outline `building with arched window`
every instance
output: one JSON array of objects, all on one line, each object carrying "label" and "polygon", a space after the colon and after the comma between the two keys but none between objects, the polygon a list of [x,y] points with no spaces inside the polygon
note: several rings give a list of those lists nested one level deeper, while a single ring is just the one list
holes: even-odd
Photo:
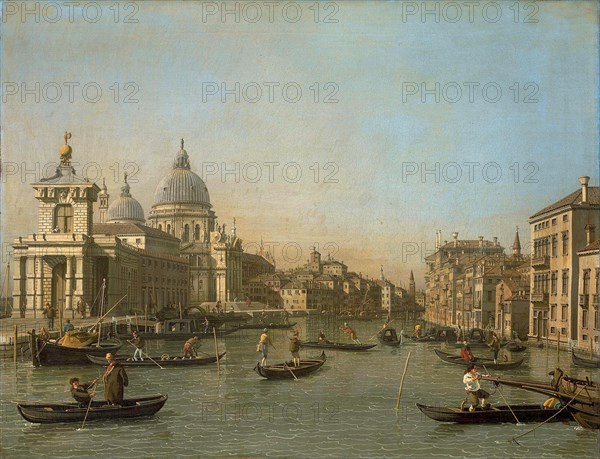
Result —
[{"label": "building with arched window", "polygon": [[[234,218],[231,232],[226,233],[225,224],[218,225],[204,181],[191,170],[188,154],[182,144],[171,169],[156,187],[155,201],[147,221],[142,206],[133,196],[126,176],[119,196],[109,204],[109,194],[104,182],[102,188],[77,174],[71,164],[72,149],[68,144],[69,135],[65,134],[65,144],[60,148],[61,162],[54,175],[32,184],[38,204],[39,217],[36,233],[14,240],[14,265],[13,300],[15,314],[24,309],[26,317],[41,317],[44,306],[50,303],[69,318],[80,302],[89,309],[98,307],[98,293],[105,282],[106,304],[120,303],[115,313],[129,313],[156,310],[169,305],[195,306],[207,301],[232,301],[242,299],[242,241],[237,236]],[[94,204],[99,201],[99,221],[94,222]]]}]

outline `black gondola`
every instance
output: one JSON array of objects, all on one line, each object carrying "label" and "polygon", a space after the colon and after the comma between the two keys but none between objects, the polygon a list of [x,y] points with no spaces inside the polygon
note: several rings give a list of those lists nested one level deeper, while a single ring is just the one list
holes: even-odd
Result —
[{"label": "black gondola", "polygon": [[[186,340],[193,336],[196,336],[200,339],[213,339],[214,337],[212,327],[208,333],[204,333],[203,330],[195,331],[186,331],[188,330],[178,331],[181,329],[175,328],[175,330],[171,329],[166,329],[167,331],[157,333],[153,332],[141,332],[137,335],[146,340],[154,340],[159,339],[172,341],[181,340]],[[233,333],[238,330],[238,327],[230,327],[232,328],[221,329],[217,329],[216,332],[217,337],[223,337]]]},{"label": "black gondola", "polygon": [[398,338],[396,330],[393,328],[386,328],[379,333],[378,334],[378,339],[381,344],[386,346],[397,347],[401,344],[401,340]]},{"label": "black gondola", "polygon": [[572,352],[572,360],[575,365],[578,366],[590,368],[600,369],[600,360],[588,359],[580,357],[575,354],[575,352]]},{"label": "black gondola", "polygon": [[260,329],[258,330],[267,329],[290,329],[296,325],[296,321],[292,323],[279,323],[257,324],[256,323],[250,324],[240,324],[237,329]]},{"label": "black gondola", "polygon": [[[118,358],[115,360],[123,366],[134,367],[151,367],[158,368],[158,364],[162,367],[171,367],[175,366],[179,367],[188,366],[199,366],[217,362],[216,356],[209,356],[207,357],[186,358],[176,357],[152,357],[152,361],[146,356],[143,361],[141,360],[134,360],[130,358]],[[96,357],[88,354],[88,360],[97,365],[107,366],[107,362],[105,358]],[[219,360],[222,359],[226,352],[224,352],[219,355]]]},{"label": "black gondola", "polygon": [[39,339],[37,341],[37,356],[38,360],[41,365],[90,364],[87,355],[92,355],[98,357],[105,357],[106,353],[116,354],[123,344],[119,339],[108,339],[100,342],[100,345],[93,344],[81,347],[70,347]]},{"label": "black gondola", "polygon": [[[488,369],[502,370],[515,369],[523,363],[523,358],[515,361],[494,363],[493,359],[480,358],[478,357],[473,363],[481,367],[484,367]],[[459,365],[466,367],[470,362],[466,362],[461,356],[457,356],[443,352],[438,349],[434,349],[437,356],[444,362]]]},{"label": "black gondola", "polygon": [[450,407],[428,406],[417,403],[416,405],[423,414],[436,421],[469,424],[492,423],[516,423],[518,418],[519,423],[534,422],[555,422],[573,420],[567,410],[561,411],[557,409],[545,409],[540,405],[516,405],[491,407],[487,409],[478,408],[474,411],[462,410],[458,407]]},{"label": "black gondola", "polygon": [[324,351],[318,358],[300,360],[300,366],[294,366],[292,362],[285,362],[273,365],[262,366],[259,362],[255,367],[254,370],[261,376],[268,379],[293,379],[305,376],[317,370],[325,363],[326,359]]},{"label": "black gondola", "polygon": [[512,352],[522,352],[526,350],[527,346],[523,345],[521,342],[515,341],[510,341],[505,345],[505,349]]},{"label": "black gondola", "polygon": [[376,344],[364,344],[344,343],[340,343],[325,341],[311,341],[307,342],[301,342],[300,344],[302,347],[311,348],[332,349],[337,350],[362,351],[367,350],[373,348],[377,346]]},{"label": "black gondola", "polygon": [[167,395],[158,395],[154,396],[138,398],[125,400],[123,406],[115,405],[109,405],[105,401],[99,406],[91,406],[88,411],[88,405],[81,406],[79,403],[21,403],[17,404],[17,408],[22,417],[28,421],[34,423],[50,423],[77,422],[101,420],[112,419],[128,419],[148,416],[152,416],[163,407],[167,399]]}]

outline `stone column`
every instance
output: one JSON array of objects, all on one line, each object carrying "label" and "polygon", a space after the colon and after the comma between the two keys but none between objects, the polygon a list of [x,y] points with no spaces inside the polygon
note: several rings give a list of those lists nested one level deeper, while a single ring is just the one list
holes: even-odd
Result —
[{"label": "stone column", "polygon": [[43,289],[43,257],[38,256],[36,262],[34,277],[36,297],[35,300],[35,309],[39,312],[41,318],[41,312],[44,306]]}]

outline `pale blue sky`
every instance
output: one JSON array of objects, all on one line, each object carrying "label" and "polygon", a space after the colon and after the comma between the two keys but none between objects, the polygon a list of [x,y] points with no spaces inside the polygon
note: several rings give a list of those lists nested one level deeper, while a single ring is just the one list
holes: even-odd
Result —
[{"label": "pale blue sky", "polygon": [[[16,236],[35,232],[37,210],[31,187],[35,174],[22,177],[23,161],[29,170],[57,160],[64,130],[72,131],[73,159],[92,176],[100,167],[113,197],[118,195],[114,164],[135,163],[139,168],[132,178],[132,193],[149,213],[158,181],[168,169],[183,137],[193,168],[200,176],[207,163],[240,164],[278,162],[273,183],[268,182],[266,165],[257,184],[218,175],[205,177],[212,203],[221,223],[237,219],[238,234],[247,242],[297,243],[305,250],[297,263],[305,262],[310,244],[333,242],[340,248],[335,255],[357,271],[378,277],[380,263],[391,280],[406,283],[412,268],[421,287],[424,266],[419,255],[406,256],[407,242],[432,250],[437,228],[449,239],[455,230],[460,238],[497,237],[506,248],[511,246],[516,225],[522,228],[521,239],[525,245],[529,238],[528,216],[579,187],[577,176],[591,175],[591,185],[598,186],[598,57],[597,12],[596,2],[538,2],[535,23],[523,23],[526,14],[534,11],[528,2],[519,3],[519,22],[514,22],[513,2],[499,2],[503,17],[493,24],[477,8],[471,24],[466,8],[460,21],[450,24],[442,14],[438,24],[432,16],[403,16],[401,2],[337,2],[336,23],[315,23],[313,2],[298,2],[303,15],[297,23],[287,22],[277,6],[272,24],[265,17],[255,23],[212,15],[202,21],[202,8],[223,7],[223,2],[151,2],[135,2],[136,12],[121,1],[119,21],[115,23],[113,2],[100,2],[102,16],[96,24],[85,20],[82,10],[75,8],[73,23],[64,4],[61,19],[53,23],[47,19],[53,12],[40,3],[39,15],[20,16],[20,3],[4,2],[2,70],[2,160],[4,164],[2,224],[3,247]],[[203,97],[203,82],[231,86],[257,82],[264,92],[257,103],[221,101],[219,95]],[[464,91],[455,104],[402,93],[408,82],[433,87],[455,81]],[[402,171],[414,166],[433,168],[436,162],[454,179],[453,162],[461,166],[463,176],[455,183],[429,175],[423,183],[419,173],[402,178]],[[63,95],[55,103],[28,95],[23,103],[21,82],[34,89],[36,82],[63,86]],[[314,103],[312,85],[319,82],[321,99],[331,90],[324,83],[335,82],[337,103]],[[88,82],[96,82],[104,92],[97,103],[85,102],[80,89]],[[279,88],[292,81],[304,91],[298,103],[285,102]],[[285,180],[281,173],[284,163],[298,162],[303,175],[296,184]],[[482,165],[497,162],[503,176],[494,184],[482,176]],[[481,88],[490,82],[503,90],[497,103],[485,102]],[[323,183],[328,161],[337,165],[336,183]],[[137,84],[136,103],[123,103],[129,81]],[[280,83],[273,103],[269,103],[265,82]],[[321,3],[319,21],[334,10],[334,3]],[[63,83],[79,82],[71,103]],[[464,83],[479,83],[472,104]],[[465,162],[479,163],[471,184]],[[523,98],[536,89],[536,103],[523,103]],[[138,23],[123,23],[125,14],[134,12]],[[274,254],[281,267],[287,266],[280,248]],[[314,179],[313,163],[320,163],[319,184]],[[115,81],[120,85],[119,102],[113,102]],[[530,171],[537,183],[524,183]],[[445,3],[429,2],[428,6],[444,8]],[[517,82],[520,102],[513,101]],[[521,172],[516,179],[515,162]]]}]

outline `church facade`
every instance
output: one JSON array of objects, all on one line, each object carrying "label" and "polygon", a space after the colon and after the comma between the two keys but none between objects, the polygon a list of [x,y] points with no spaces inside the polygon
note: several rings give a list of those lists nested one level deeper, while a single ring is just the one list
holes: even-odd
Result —
[{"label": "church facade", "polygon": [[[41,317],[43,309],[48,305],[55,307],[60,314],[70,318],[81,305],[94,314],[99,311],[99,292],[104,291],[105,310],[118,303],[112,314],[152,312],[168,305],[198,306],[207,301],[230,301],[242,299],[242,241],[237,235],[235,220],[228,234],[225,224],[220,225],[210,202],[208,190],[200,177],[192,171],[188,155],[182,142],[171,169],[157,185],[154,202],[147,221],[141,204],[133,197],[126,177],[119,197],[111,202],[106,185],[102,187],[77,174],[71,164],[72,149],[68,142],[71,134],[65,133],[65,143],[60,149],[60,164],[54,175],[32,184],[38,204],[38,219],[36,232],[26,236],[20,236],[14,241],[13,314],[28,317]],[[94,222],[94,206],[98,203],[98,221]]]}]

